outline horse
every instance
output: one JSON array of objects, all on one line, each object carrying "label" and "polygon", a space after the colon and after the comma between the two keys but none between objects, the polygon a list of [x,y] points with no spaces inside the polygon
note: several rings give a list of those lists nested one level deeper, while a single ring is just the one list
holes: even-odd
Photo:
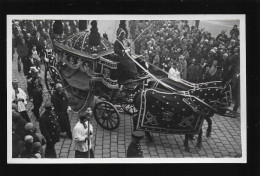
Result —
[{"label": "horse", "polygon": [[[161,84],[157,80],[157,82],[150,83],[150,89],[156,92],[159,91],[163,94],[163,92],[167,94],[167,96],[171,97],[171,93],[175,97],[174,99],[180,102],[184,99],[189,101],[188,105],[194,104],[191,109],[195,112],[189,112],[190,114],[199,113],[204,118],[200,124],[201,126],[204,119],[207,121],[208,125],[206,137],[210,137],[212,129],[212,122],[211,117],[216,113],[222,115],[226,115],[226,112],[231,110],[228,110],[228,108],[231,104],[232,98],[232,94],[231,90],[230,81],[225,83],[218,81],[209,82],[205,83],[193,84],[188,82],[182,81],[178,82],[167,78],[160,81],[169,86],[168,88]],[[185,134],[184,146],[186,151],[190,152],[190,149],[188,145],[188,139],[192,139],[194,134],[198,134],[197,147],[201,149],[202,137],[202,130],[200,127],[198,131],[192,133],[183,131],[183,134]],[[140,109],[141,93],[134,98],[135,106],[139,111],[139,117],[140,115]],[[179,104],[172,109],[182,109],[183,105]],[[152,139],[148,129],[145,134],[150,140]],[[156,98],[151,98],[147,97],[147,102],[151,101],[155,101]],[[134,122],[135,129],[138,124],[135,115]],[[182,116],[183,115],[181,111],[177,113],[172,115]],[[161,104],[162,107],[168,105],[164,104]],[[148,91],[148,95],[146,92],[147,96],[151,96]],[[177,93],[172,90],[177,89]],[[161,113],[157,115],[162,115]],[[149,109],[150,107],[146,107]],[[147,129],[143,129],[144,131]]]}]

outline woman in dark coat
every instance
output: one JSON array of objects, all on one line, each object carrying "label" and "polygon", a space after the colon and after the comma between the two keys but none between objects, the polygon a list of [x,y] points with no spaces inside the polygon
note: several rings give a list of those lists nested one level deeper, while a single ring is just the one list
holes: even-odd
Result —
[{"label": "woman in dark coat", "polygon": [[68,100],[66,94],[65,94],[61,84],[59,83],[58,82],[56,86],[56,90],[54,93],[51,98],[51,101],[53,104],[55,112],[56,113],[58,117],[58,121],[60,125],[61,129],[61,132],[66,132],[67,136],[71,139],[72,139],[72,135],[70,123],[68,113],[67,114],[68,106]]}]

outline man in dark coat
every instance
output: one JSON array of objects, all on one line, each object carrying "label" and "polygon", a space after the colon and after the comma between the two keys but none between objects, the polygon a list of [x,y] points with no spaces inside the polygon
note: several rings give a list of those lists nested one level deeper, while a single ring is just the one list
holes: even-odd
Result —
[{"label": "man in dark coat", "polygon": [[239,30],[237,24],[236,26],[235,24],[230,32],[231,37],[233,37],[237,38],[239,35]]},{"label": "man in dark coat", "polygon": [[48,158],[56,158],[55,144],[60,141],[60,128],[57,117],[54,111],[53,112],[53,107],[52,103],[48,102],[45,105],[45,111],[42,115],[39,121],[40,130],[47,142],[46,144],[45,157]]},{"label": "man in dark coat", "polygon": [[43,86],[41,82],[41,78],[38,75],[38,71],[37,69],[33,69],[32,72],[32,78],[31,83],[32,93],[34,109],[32,109],[32,111],[34,114],[37,120],[38,121],[40,117],[39,111],[39,107],[40,108],[43,101],[42,92]]},{"label": "man in dark coat", "polygon": [[58,121],[60,125],[61,129],[61,132],[66,132],[67,136],[71,139],[72,139],[72,135],[70,123],[68,114],[67,112],[70,107],[68,105],[68,100],[66,95],[62,86],[62,84],[58,83],[56,85],[56,90],[52,96],[51,98],[51,102],[52,102],[55,109],[55,111],[58,117]]},{"label": "man in dark coat", "polygon": [[30,68],[32,67],[36,67],[36,69],[40,70],[40,65],[39,61],[35,58],[33,58],[33,54],[32,50],[29,50],[28,58],[26,58],[26,66],[25,70],[26,68],[25,74],[27,77],[27,79],[32,78],[32,73],[31,75]]},{"label": "man in dark coat", "polygon": [[187,77],[188,81],[193,82],[194,84],[195,80],[195,74],[196,68],[195,63],[195,59],[192,59],[192,63],[191,64],[187,69]]},{"label": "man in dark coat", "polygon": [[29,51],[29,56],[26,61],[26,67],[27,83],[27,90],[29,97],[30,101],[32,101],[33,92],[31,91],[33,90],[32,83],[31,83],[33,71],[31,70],[35,70],[33,68],[37,69],[38,71],[40,70],[40,66],[39,61],[35,58],[33,58],[33,52],[31,51]]},{"label": "man in dark coat", "polygon": [[36,36],[34,39],[34,43],[32,43],[36,46],[38,54],[42,54],[41,53],[43,49],[44,43],[44,38],[42,37],[41,36],[40,32],[38,32],[37,31]]},{"label": "man in dark coat", "polygon": [[140,131],[136,131],[132,133],[132,141],[129,145],[127,151],[127,158],[143,158],[143,153],[140,147],[140,141],[144,136],[144,132]]},{"label": "man in dark coat", "polygon": [[26,77],[26,70],[27,72],[26,68],[27,70],[26,65],[26,57],[28,56],[28,52],[29,50],[28,46],[25,42],[25,38],[24,40],[23,38],[20,44],[19,43],[17,47],[18,61],[18,71],[20,74],[21,68],[21,64],[20,64],[22,61],[23,65],[24,74]]},{"label": "man in dark coat", "polygon": [[25,39],[25,43],[28,45],[28,49],[31,50],[32,50],[33,46],[33,42],[34,42],[32,37],[31,36],[30,32],[29,34],[28,32]]},{"label": "man in dark coat", "polygon": [[119,76],[118,81],[121,82],[128,81],[132,79],[138,79],[138,73],[137,68],[134,62],[127,56],[127,52],[131,51],[128,48],[126,51],[123,42],[125,40],[125,36],[126,34],[124,30],[120,28],[119,28],[117,32],[117,39],[114,44],[114,50],[116,57],[115,56],[116,61],[120,62],[119,67]]}]

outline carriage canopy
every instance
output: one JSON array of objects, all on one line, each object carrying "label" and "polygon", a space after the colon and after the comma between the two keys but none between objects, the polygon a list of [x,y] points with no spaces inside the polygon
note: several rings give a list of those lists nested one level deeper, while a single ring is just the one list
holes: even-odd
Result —
[{"label": "carriage canopy", "polygon": [[53,42],[57,61],[62,63],[61,74],[64,79],[72,86],[82,90],[89,90],[89,82],[92,80],[97,81],[101,81],[105,85],[110,88],[118,88],[117,80],[116,76],[117,68],[117,62],[111,60],[114,51],[112,43],[100,36],[100,41],[99,45],[94,46],[90,45],[89,35],[89,31],[84,31],[67,37],[65,40],[61,41],[54,40]]}]

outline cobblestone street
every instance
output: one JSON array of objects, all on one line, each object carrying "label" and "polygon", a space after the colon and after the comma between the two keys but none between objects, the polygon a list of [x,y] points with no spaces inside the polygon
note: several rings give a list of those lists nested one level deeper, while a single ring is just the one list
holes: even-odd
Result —
[{"label": "cobblestone street", "polygon": [[[205,122],[203,126],[203,132],[202,145],[201,149],[196,148],[196,143],[197,139],[189,142],[191,153],[185,152],[183,143],[184,139],[184,135],[172,135],[153,133],[154,143],[149,143],[145,137],[141,142],[141,146],[145,158],[181,158],[185,157],[200,158],[210,158],[233,157],[241,157],[242,152],[241,147],[241,128],[240,117],[236,118],[232,118],[215,115],[211,118],[213,120],[211,137],[207,138],[206,133],[207,124]],[[125,158],[127,148],[131,141],[131,135],[133,127],[131,116],[121,113],[120,114],[120,118],[121,122],[119,128],[111,132],[103,129],[99,126],[93,117],[91,121],[94,129],[93,146],[94,153],[96,158]],[[58,158],[73,158],[76,152],[71,149],[71,140],[67,138],[61,137],[60,141],[55,146]],[[12,64],[12,71],[13,78],[16,78],[19,82],[19,87],[26,91],[26,80],[22,72],[18,74],[17,67],[17,54],[15,54]],[[28,99],[27,110],[30,118],[39,132],[39,124],[31,111],[33,108],[33,104]],[[77,113],[69,113],[70,119],[71,129],[73,129],[78,119]],[[50,97],[49,93],[45,90],[43,105]],[[44,76],[44,67],[42,64],[42,73],[41,71],[42,82],[45,87]],[[76,99],[79,108],[84,105],[84,101],[79,101]],[[95,98],[91,108],[93,107],[97,100]],[[44,108],[41,106],[40,112],[42,113]]]}]

